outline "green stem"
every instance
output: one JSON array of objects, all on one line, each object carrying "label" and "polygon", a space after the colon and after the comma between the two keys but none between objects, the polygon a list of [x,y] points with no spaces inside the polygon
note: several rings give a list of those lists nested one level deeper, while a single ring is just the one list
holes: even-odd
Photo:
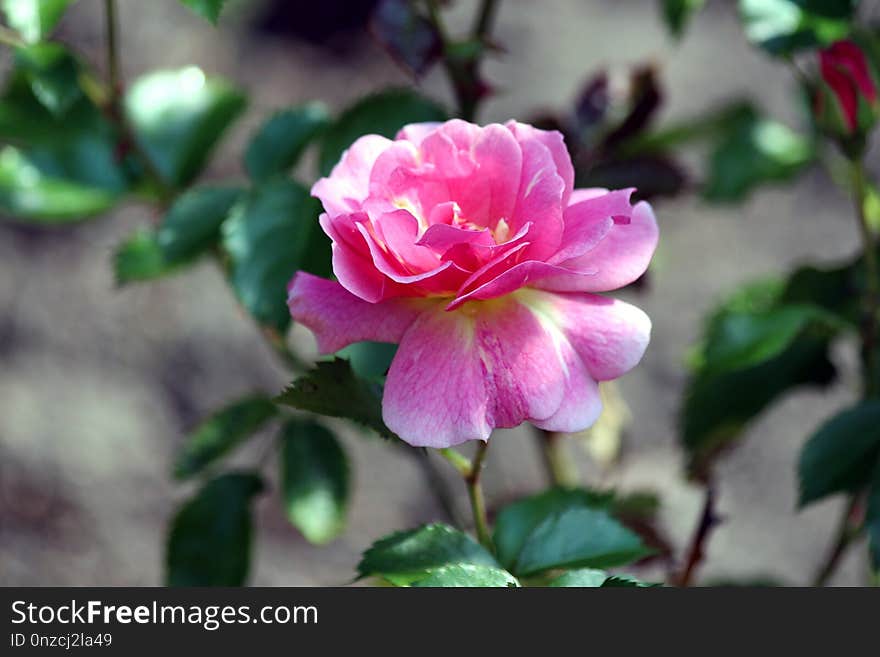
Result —
[{"label": "green stem", "polygon": [[105,0],[106,30],[106,50],[109,82],[112,96],[117,99],[121,94],[121,80],[118,49],[118,32],[116,2],[115,0]]},{"label": "green stem", "polygon": [[483,0],[479,11],[477,17],[473,31],[474,38],[481,39],[488,35],[491,29],[499,4],[499,0]]},{"label": "green stem", "polygon": [[558,486],[570,487],[575,486],[579,483],[578,473],[567,448],[568,446],[566,438],[560,434],[534,427],[535,435],[540,447],[549,481]]},{"label": "green stem", "polygon": [[491,551],[494,551],[487,518],[485,503],[481,481],[482,470],[489,446],[489,440],[484,442],[480,441],[472,465],[471,471],[465,480],[473,513],[475,527],[478,539],[482,545]]},{"label": "green stem", "polygon": [[878,383],[880,376],[878,371],[877,326],[878,304],[880,302],[880,276],[878,276],[878,267],[875,240],[864,210],[867,193],[867,183],[863,158],[858,158],[852,162],[852,171],[854,194],[854,201],[860,234],[862,239],[866,278],[862,327],[862,348],[864,396],[868,398],[879,396]]},{"label": "green stem", "polygon": [[459,473],[464,479],[470,476],[473,470],[473,465],[471,460],[452,448],[442,448],[438,450],[439,454],[451,464]]},{"label": "green stem", "polygon": [[860,503],[860,495],[854,494],[850,498],[848,503],[840,519],[837,531],[835,533],[835,540],[826,558],[821,565],[813,579],[812,586],[817,587],[825,587],[836,570],[842,558],[851,544],[861,533],[861,524],[858,519]]}]

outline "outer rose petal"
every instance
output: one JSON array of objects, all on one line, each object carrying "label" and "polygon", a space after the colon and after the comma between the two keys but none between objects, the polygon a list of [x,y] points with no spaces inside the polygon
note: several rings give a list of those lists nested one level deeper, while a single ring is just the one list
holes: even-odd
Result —
[{"label": "outer rose petal", "polygon": [[381,153],[394,142],[378,135],[367,135],[358,139],[343,155],[340,162],[333,168],[330,177],[320,178],[311,189],[311,194],[320,199],[325,209],[331,216],[358,211],[362,202],[367,198],[369,190],[370,173],[375,162]]},{"label": "outer rose petal", "polygon": [[288,306],[294,320],[308,327],[315,334],[321,353],[332,353],[352,343],[366,340],[393,343],[400,342],[406,331],[425,307],[425,302],[408,299],[393,299],[379,303],[369,303],[348,292],[338,283],[303,272],[298,272],[288,286]]},{"label": "outer rose petal", "polygon": [[556,414],[562,404],[569,370],[558,341],[561,334],[545,325],[539,316],[513,298],[479,307],[475,313],[426,311],[407,331],[389,370],[383,403],[383,416],[389,427],[408,443],[418,446],[446,447],[474,439],[486,440],[494,427],[516,427],[526,420],[544,420]]},{"label": "outer rose petal", "polygon": [[560,328],[568,341],[580,357],[591,377],[598,381],[615,379],[634,368],[642,358],[650,339],[651,323],[647,315],[637,307],[615,299],[589,294],[540,293],[534,290],[520,293],[529,300],[529,305]]},{"label": "outer rose petal", "polygon": [[519,123],[515,121],[509,121],[506,126],[521,143],[529,139],[535,139],[548,148],[554,161],[557,173],[564,182],[563,206],[570,203],[569,198],[573,191],[574,171],[570,155],[566,147],[563,136],[560,132],[556,131],[539,130],[527,124]]},{"label": "outer rose petal", "polygon": [[[562,267],[578,272],[595,272],[589,279],[589,285],[578,289],[596,292],[615,290],[632,282],[644,273],[649,264],[657,245],[659,234],[657,223],[651,206],[643,201],[634,206],[629,224],[615,224],[598,244],[581,256],[559,263]],[[570,289],[557,287],[551,280],[548,284],[540,283],[536,286],[547,290]]]}]

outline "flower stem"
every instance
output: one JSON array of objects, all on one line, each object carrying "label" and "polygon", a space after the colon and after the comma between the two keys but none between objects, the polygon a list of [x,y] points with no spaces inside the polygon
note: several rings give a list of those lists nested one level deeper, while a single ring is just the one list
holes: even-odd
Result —
[{"label": "flower stem", "polygon": [[549,481],[558,486],[570,487],[575,486],[579,483],[579,476],[567,449],[568,445],[565,437],[558,433],[548,431],[535,427],[535,435],[540,447]]},{"label": "flower stem", "polygon": [[861,503],[860,495],[854,494],[850,499],[840,519],[838,528],[835,534],[836,538],[832,547],[813,579],[812,586],[817,587],[824,587],[836,570],[842,558],[853,541],[861,532],[861,523],[859,519]]},{"label": "flower stem", "polygon": [[494,551],[488,524],[485,503],[481,481],[481,476],[485,458],[489,447],[489,440],[484,442],[480,441],[472,465],[471,471],[465,479],[472,508],[477,536],[481,544],[489,550]]},{"label": "flower stem", "polygon": [[864,161],[861,157],[852,161],[852,172],[854,199],[857,219],[863,246],[863,255],[865,267],[865,289],[863,302],[862,335],[863,382],[865,399],[880,396],[880,372],[878,366],[877,324],[880,301],[880,274],[878,274],[877,247],[864,207],[867,196],[867,185]]},{"label": "flower stem", "polygon": [[106,43],[105,41],[108,69],[108,74],[111,91],[114,98],[118,98],[121,92],[121,81],[118,48],[118,32],[117,21],[116,0],[105,0],[106,30]]},{"label": "flower stem", "polygon": [[714,486],[708,482],[705,486],[705,492],[703,508],[696,528],[687,551],[687,560],[681,572],[672,578],[672,583],[679,587],[687,587],[691,585],[695,572],[704,559],[708,540],[714,528],[720,523],[721,519],[716,512],[715,505],[716,500]]}]

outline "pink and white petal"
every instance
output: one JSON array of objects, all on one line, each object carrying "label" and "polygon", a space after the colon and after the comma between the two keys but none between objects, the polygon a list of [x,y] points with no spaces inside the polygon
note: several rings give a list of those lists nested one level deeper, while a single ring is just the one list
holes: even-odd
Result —
[{"label": "pink and white petal", "polygon": [[600,188],[578,188],[573,191],[568,201],[567,206],[571,206],[586,200],[609,193],[608,188]]},{"label": "pink and white petal", "polygon": [[[527,286],[533,286],[548,289],[567,291],[581,291],[592,286],[590,272],[577,272],[539,261],[529,260],[504,269],[503,264],[495,271],[500,271],[497,275],[476,287],[472,287],[468,290],[463,286],[454,300],[447,306],[447,310],[452,310],[471,300],[487,300],[505,295]],[[479,280],[486,280],[489,276],[482,276]],[[472,275],[469,280],[476,276]]]},{"label": "pink and white petal", "polygon": [[559,249],[564,228],[562,208],[562,200],[564,193],[564,183],[561,177],[557,174],[555,164],[548,148],[536,140],[530,140],[521,144],[523,161],[521,178],[519,184],[516,206],[509,224],[512,229],[517,230],[528,222],[533,223],[538,238],[533,241],[529,251],[530,259],[545,260]]},{"label": "pink and white petal", "polygon": [[396,210],[389,213],[383,214],[373,221],[373,226],[378,238],[397,259],[405,263],[410,271],[429,271],[437,267],[440,263],[440,258],[432,249],[419,243],[419,222],[408,210]]},{"label": "pink and white petal", "polygon": [[367,340],[381,342],[397,343],[423,310],[427,302],[417,300],[396,298],[377,303],[370,303],[350,293],[338,283],[303,272],[298,272],[288,285],[288,306],[293,319],[309,328],[315,334],[321,353],[332,353],[352,343]]},{"label": "pink and white petal", "polygon": [[493,428],[487,416],[488,400],[485,378],[475,339],[474,320],[460,313],[447,313],[442,311],[423,313],[404,334],[388,373],[383,398],[383,419],[389,428],[410,445],[441,448],[453,446],[469,440],[487,440]]},{"label": "pink and white petal", "polygon": [[530,291],[536,300],[532,307],[538,307],[562,329],[567,339],[584,363],[592,378],[602,381],[618,378],[636,366],[644,354],[650,340],[651,320],[641,309],[622,301],[591,294],[540,293]]},{"label": "pink and white petal", "polygon": [[494,241],[489,229],[476,230],[440,223],[433,223],[418,240],[416,244],[433,249],[437,253],[442,253],[458,244],[476,244],[486,246],[494,246]]},{"label": "pink and white petal", "polygon": [[581,431],[593,425],[600,416],[603,406],[597,382],[590,375],[584,363],[570,345],[565,341],[562,347],[566,369],[566,376],[562,402],[557,412],[545,420],[531,420],[534,425],[547,431],[569,433]]},{"label": "pink and white petal", "polygon": [[418,146],[428,136],[439,128],[443,124],[440,122],[423,122],[421,123],[409,124],[400,129],[396,136],[396,140],[407,140]]},{"label": "pink and white petal", "polygon": [[565,389],[565,369],[556,340],[533,312],[512,299],[501,305],[478,313],[425,311],[406,332],[388,374],[382,412],[387,425],[408,443],[419,446],[446,447],[475,439],[486,440],[494,427],[515,427],[527,419],[544,420],[558,413]]},{"label": "pink and white petal", "polygon": [[535,139],[547,147],[551,154],[555,164],[557,173],[564,181],[563,206],[568,205],[570,196],[573,192],[574,176],[574,170],[571,159],[562,134],[557,131],[550,131],[537,129],[532,126],[514,121],[509,121],[505,126],[513,132],[520,144],[527,139]]},{"label": "pink and white petal", "polygon": [[320,225],[333,242],[332,247],[332,266],[334,273],[342,286],[353,294],[368,302],[374,303],[388,296],[397,296],[391,289],[391,283],[373,264],[368,246],[357,228],[358,218],[366,220],[366,216],[359,213],[349,215],[343,214],[333,218],[324,212],[319,219]]},{"label": "pink and white petal", "polygon": [[564,229],[561,249],[548,261],[558,263],[578,257],[591,250],[605,237],[615,223],[630,223],[633,209],[629,199],[635,190],[630,188],[597,195],[568,206],[564,212]]},{"label": "pink and white petal", "polygon": [[559,263],[563,267],[576,271],[592,271],[596,272],[591,281],[591,286],[588,291],[598,292],[614,290],[633,282],[646,271],[658,243],[659,233],[656,219],[650,205],[643,201],[634,206],[629,224],[616,223],[596,246],[582,255]]},{"label": "pink and white petal", "polygon": [[391,140],[377,135],[366,135],[355,141],[349,149],[343,153],[341,160],[333,169],[330,176],[319,179],[311,189],[311,195],[320,199],[326,211],[332,215],[354,212],[360,210],[360,204],[368,197],[370,176],[373,165],[382,152],[392,144]]}]

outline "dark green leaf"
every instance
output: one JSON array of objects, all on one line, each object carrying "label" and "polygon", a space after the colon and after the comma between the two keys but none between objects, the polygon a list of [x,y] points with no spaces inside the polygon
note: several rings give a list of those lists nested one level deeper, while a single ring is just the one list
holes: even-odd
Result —
[{"label": "dark green leaf", "polygon": [[622,587],[647,588],[662,587],[663,585],[659,583],[645,582],[628,575],[611,575],[602,585],[602,587]]},{"label": "dark green leaf", "polygon": [[178,198],[164,218],[157,232],[157,241],[166,263],[172,265],[185,263],[201,255],[209,250],[219,241],[221,224],[225,220],[236,201],[241,197],[243,190],[239,188],[223,187],[199,187],[188,191]]},{"label": "dark green leaf", "polygon": [[416,76],[423,75],[440,57],[443,50],[443,43],[436,26],[420,9],[420,4],[413,0],[381,0],[373,13],[372,30],[378,40],[401,66]]},{"label": "dark green leaf", "polygon": [[184,479],[199,473],[207,466],[215,462],[230,452],[262,427],[277,414],[277,408],[270,399],[262,395],[255,394],[236,401],[226,406],[202,422],[188,437],[176,461],[174,472],[175,478]]},{"label": "dark green leaf", "polygon": [[172,522],[166,554],[167,584],[171,586],[240,586],[245,582],[249,568],[252,538],[251,499],[264,488],[260,476],[253,473],[229,473],[211,480],[177,512]]},{"label": "dark green leaf", "polygon": [[383,380],[397,351],[397,345],[385,343],[369,342],[359,342],[350,345],[336,353],[338,357],[348,360],[356,376],[369,380]]},{"label": "dark green leaf", "polygon": [[741,17],[748,39],[774,55],[786,56],[798,50],[827,44],[847,36],[852,18],[859,0],[739,0]]},{"label": "dark green leaf", "polygon": [[329,123],[329,116],[324,106],[319,103],[310,103],[305,105],[276,113],[260,128],[249,143],[245,156],[245,166],[251,178],[258,182],[262,182],[275,175],[287,172],[296,165],[306,148]]},{"label": "dark green leaf", "polygon": [[876,576],[880,576],[880,460],[875,467],[871,485],[868,495],[865,524],[868,533],[869,541],[869,548],[873,570]]},{"label": "dark green leaf", "polygon": [[38,42],[47,36],[63,16],[66,9],[76,0],[3,0],[3,9],[10,27],[19,32],[24,39],[30,43]]},{"label": "dark green leaf", "polygon": [[[834,368],[828,357],[830,340],[846,325],[837,315],[821,307],[805,305],[809,296],[801,298],[794,294],[791,284],[776,280],[767,280],[745,286],[717,309],[707,322],[706,341],[695,360],[695,371],[687,386],[682,417],[682,438],[690,457],[691,474],[701,476],[717,452],[739,437],[746,424],[780,395],[800,385],[825,385],[834,377]],[[796,305],[786,305],[790,299]]]},{"label": "dark green leaf", "polygon": [[292,420],[285,424],[282,435],[281,479],[285,506],[290,522],[299,529],[310,542],[320,544],[328,542],[337,536],[344,526],[350,491],[348,462],[342,447],[331,432],[317,423]]},{"label": "dark green leaf", "polygon": [[867,484],[880,454],[880,401],[866,401],[839,414],[823,425],[806,443],[801,453],[798,468],[800,487],[800,505],[804,506],[833,493],[856,490]]},{"label": "dark green leaf", "polygon": [[381,388],[377,384],[360,379],[354,374],[348,362],[341,359],[318,362],[314,370],[297,379],[275,399],[276,402],[321,415],[350,419],[369,428],[387,438],[397,438],[382,421],[381,396]]},{"label": "dark green leaf", "polygon": [[101,213],[113,206],[117,200],[117,195],[104,189],[96,188],[59,178],[54,178],[43,173],[16,148],[8,146],[0,150],[0,211],[15,218],[50,224],[70,223],[80,221]]},{"label": "dark green leaf", "polygon": [[582,490],[557,488],[516,502],[502,509],[496,520],[494,539],[499,560],[510,571],[520,576],[530,575],[554,568],[595,567],[607,567],[627,563],[644,556],[647,552],[638,536],[614,519],[608,509],[612,498]]},{"label": "dark green leaf", "polygon": [[186,6],[198,15],[215,24],[218,22],[219,18],[226,0],[179,0]]},{"label": "dark green leaf", "polygon": [[78,80],[79,66],[75,58],[62,46],[56,43],[38,43],[16,50],[16,64],[28,79],[34,96],[53,114],[60,117],[81,97],[82,93]]},{"label": "dark green leaf", "polygon": [[670,32],[676,37],[681,37],[692,15],[699,11],[705,4],[705,0],[662,0],[663,17]]},{"label": "dark green leaf", "polygon": [[482,565],[460,564],[455,564],[430,570],[428,576],[411,583],[415,587],[477,587],[481,588],[496,587],[519,587],[519,581],[505,570],[495,567]]},{"label": "dark green leaf", "polygon": [[377,541],[364,554],[358,566],[359,577],[380,576],[399,586],[405,586],[423,579],[437,569],[444,567],[467,565],[499,568],[498,564],[489,552],[468,535],[443,524],[431,524],[414,529],[396,533]]},{"label": "dark green leaf", "polygon": [[233,205],[243,192],[238,188],[202,187],[192,189],[180,196],[166,215],[157,231],[141,229],[119,247],[115,256],[116,281],[120,284],[155,279],[175,272],[215,246],[219,239],[220,227]]},{"label": "dark green leaf", "polygon": [[126,110],[141,146],[167,184],[178,187],[187,185],[199,174],[211,152],[226,130],[245,108],[246,100],[242,93],[225,81],[218,78],[209,78],[198,68],[191,67],[180,70],[154,72],[139,79],[131,87],[125,98]]},{"label": "dark green leaf", "polygon": [[590,588],[601,587],[608,578],[608,574],[602,570],[586,568],[571,570],[548,582],[547,586],[552,587],[567,587]]},{"label": "dark green leaf", "polygon": [[708,177],[704,183],[703,194],[708,200],[728,202],[740,200],[759,185],[790,180],[815,159],[814,145],[809,139],[795,133],[782,124],[762,117],[752,108],[744,107],[737,118],[728,124],[711,156]]},{"label": "dark green leaf", "polygon": [[[118,131],[102,112],[83,95],[75,100],[62,117],[52,114],[36,97],[25,72],[20,69],[14,72],[0,100],[0,139],[11,143],[32,168],[45,179],[56,180],[115,195],[128,191],[135,180],[129,161],[120,156],[120,136]],[[75,212],[71,209],[63,215],[70,216]]]},{"label": "dark green leaf", "polygon": [[286,286],[298,269],[320,274],[327,273],[321,268],[329,268],[329,254],[323,262],[317,262],[316,251],[322,250],[324,237],[317,222],[321,207],[303,186],[289,179],[276,179],[253,189],[232,211],[222,228],[223,244],[231,259],[231,283],[241,303],[261,323],[284,331],[291,321],[286,302]]},{"label": "dark green leaf", "polygon": [[399,129],[408,124],[421,122],[442,121],[448,117],[444,109],[432,100],[406,89],[393,89],[365,97],[346,110],[326,132],[323,139],[320,160],[320,167],[323,174],[328,175],[333,167],[340,159],[343,153],[347,149],[360,137],[367,134],[377,134],[393,138]]},{"label": "dark green leaf", "polygon": [[812,326],[836,326],[834,317],[814,306],[792,305],[757,313],[747,312],[727,312],[718,317],[711,326],[703,356],[705,360],[704,372],[731,371],[748,368],[764,362],[780,354],[807,329]]}]

